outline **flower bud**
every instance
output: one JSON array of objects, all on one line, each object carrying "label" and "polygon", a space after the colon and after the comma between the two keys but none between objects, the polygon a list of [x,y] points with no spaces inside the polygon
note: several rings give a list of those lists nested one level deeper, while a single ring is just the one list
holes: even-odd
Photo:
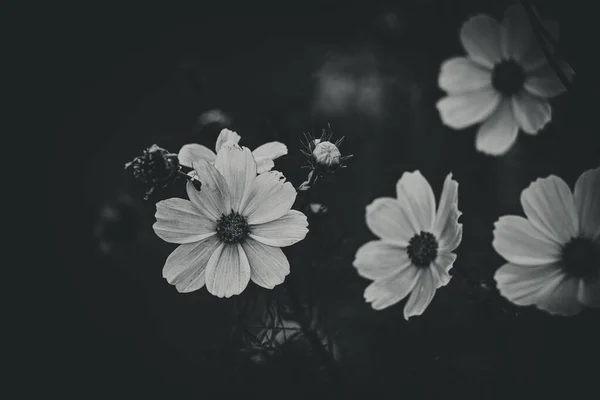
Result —
[{"label": "flower bud", "polygon": [[176,154],[172,154],[155,144],[149,148],[143,150],[142,155],[137,157],[130,162],[126,163],[125,168],[132,170],[133,176],[147,186],[145,200],[157,188],[162,188],[173,182],[177,176],[180,169],[178,159]]},{"label": "flower bud", "polygon": [[324,168],[330,169],[334,169],[340,165],[341,154],[337,146],[332,143],[328,141],[319,141],[316,145],[312,153],[317,165]]}]

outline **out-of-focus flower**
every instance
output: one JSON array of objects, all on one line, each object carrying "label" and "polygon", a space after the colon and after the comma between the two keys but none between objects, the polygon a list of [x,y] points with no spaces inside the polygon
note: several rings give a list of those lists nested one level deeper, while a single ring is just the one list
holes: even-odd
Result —
[{"label": "out-of-focus flower", "polygon": [[128,244],[136,240],[140,232],[140,223],[143,218],[138,209],[139,205],[134,199],[127,195],[121,195],[113,203],[104,205],[99,213],[99,217],[94,226],[94,234],[96,238],[100,252],[104,254],[109,254],[120,246]]},{"label": "out-of-focus flower", "polygon": [[[274,166],[274,160],[288,153],[287,147],[282,143],[274,141],[266,143],[255,149],[252,153],[256,161],[258,174],[271,170]],[[201,160],[205,160],[210,163],[214,164],[217,155],[211,150],[204,146],[199,144],[186,144],[180,150],[178,156],[180,164],[187,167],[192,167],[193,163]],[[218,153],[223,144],[229,141],[236,143],[240,142],[241,136],[235,132],[228,129],[222,129],[216,141],[215,150]]]},{"label": "out-of-focus flower", "polygon": [[327,214],[328,210],[328,208],[325,204],[312,202],[314,203],[312,203],[308,204],[307,208],[309,212],[315,215],[323,215]]},{"label": "out-of-focus flower", "polygon": [[494,274],[500,294],[515,304],[522,306],[533,305],[549,313],[567,316],[579,313],[585,306],[600,308],[600,168],[585,171],[578,179],[573,193],[563,180],[553,175],[535,181],[521,193],[521,203],[527,218],[511,215],[502,217],[495,223],[493,247],[508,262]]},{"label": "out-of-focus flower", "polygon": [[458,208],[458,183],[452,179],[452,174],[448,175],[445,180],[437,213],[434,194],[428,182],[418,170],[411,173],[405,172],[396,185],[397,198],[385,197],[374,200],[366,209],[366,222],[372,232],[381,239],[368,242],[357,251],[353,265],[361,276],[375,281],[365,289],[364,296],[376,311],[386,308],[398,302],[410,294],[404,309],[404,318],[422,314],[433,299],[436,290],[450,281],[449,271],[457,257],[453,252],[462,240],[462,224],[456,222],[461,214]]},{"label": "out-of-focus flower", "polygon": [[[507,152],[516,141],[519,128],[527,134],[536,135],[551,119],[551,107],[547,99],[557,96],[566,89],[547,60],[533,32],[524,8],[520,4],[507,7],[501,24],[489,16],[481,14],[468,19],[461,28],[460,37],[463,46],[467,53],[467,57],[454,57],[442,63],[438,81],[440,88],[448,92],[448,96],[438,101],[437,108],[444,124],[454,129],[462,129],[481,122],[476,137],[476,149],[484,153],[497,156]],[[558,24],[551,21],[545,21],[544,25],[553,37],[558,38]],[[570,80],[574,73],[566,63],[561,63],[561,67]]]},{"label": "out-of-focus flower", "polygon": [[283,282],[289,271],[289,262],[280,247],[289,246],[303,239],[308,231],[306,215],[291,208],[296,198],[296,191],[280,172],[272,171],[257,175],[257,165],[250,150],[231,141],[221,145],[213,165],[205,160],[193,163],[195,174],[203,184],[202,192],[195,190],[191,183],[187,183],[187,192],[190,200],[171,198],[157,203],[156,222],[153,226],[155,233],[166,242],[181,244],[168,258],[163,270],[163,276],[180,292],[196,291],[206,284],[207,290],[217,297],[228,297],[242,293],[250,280],[260,286],[270,289]]},{"label": "out-of-focus flower", "polygon": [[144,199],[147,199],[157,189],[164,188],[173,182],[179,174],[180,167],[177,155],[171,153],[155,144],[149,148],[143,150],[142,156],[135,157],[132,161],[125,164],[125,170],[131,169],[134,177],[143,183],[146,187],[146,193]]}]

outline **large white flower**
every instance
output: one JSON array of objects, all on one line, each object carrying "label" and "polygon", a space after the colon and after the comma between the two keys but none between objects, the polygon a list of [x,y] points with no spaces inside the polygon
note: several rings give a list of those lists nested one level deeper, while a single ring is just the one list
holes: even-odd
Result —
[{"label": "large white flower", "polygon": [[511,215],[501,217],[495,224],[493,247],[508,262],[494,274],[500,294],[512,302],[521,306],[533,305],[552,314],[573,315],[581,311],[584,306],[600,307],[600,168],[584,172],[578,179],[573,193],[562,179],[552,175],[543,179],[538,179],[521,193],[521,203],[527,218]]},{"label": "large white flower", "polygon": [[380,310],[395,304],[410,294],[404,309],[405,318],[423,313],[433,298],[436,290],[450,282],[449,272],[457,256],[453,252],[458,246],[462,238],[462,225],[457,222],[461,213],[458,209],[458,183],[452,179],[451,173],[446,177],[437,212],[435,198],[430,185],[418,170],[411,173],[404,173],[396,185],[397,198],[384,197],[374,200],[366,209],[366,222],[372,232],[381,239],[366,243],[358,250],[353,264],[361,276],[375,281],[363,292],[366,301],[372,303],[373,309]]},{"label": "large white flower", "polygon": [[[535,37],[525,11],[521,5],[513,5],[506,10],[501,24],[489,16],[481,14],[470,18],[463,25],[460,32],[460,39],[468,57],[455,57],[445,61],[441,67],[438,85],[449,94],[437,102],[437,106],[444,124],[456,130],[480,123],[476,137],[476,149],[484,153],[497,156],[506,153],[516,140],[519,129],[528,134],[535,134],[551,120],[551,107],[547,99],[555,96],[566,90],[554,71],[547,61]],[[544,25],[551,35],[558,38],[558,24],[545,20]],[[573,73],[566,64],[561,65],[569,79]]]},{"label": "large white flower", "polygon": [[180,292],[190,292],[199,289],[206,284],[207,290],[215,296],[228,297],[241,293],[251,280],[260,286],[270,289],[283,282],[290,269],[289,262],[280,247],[289,246],[303,239],[308,231],[306,215],[291,208],[297,195],[295,188],[279,172],[271,171],[257,175],[257,165],[250,150],[228,141],[220,149],[216,157],[214,166],[205,160],[193,163],[195,172],[202,183],[202,190],[198,192],[189,181],[186,189],[190,200],[171,198],[157,203],[156,222],[153,226],[155,233],[166,242],[181,244],[168,258],[163,269],[163,276]]},{"label": "large white flower", "polygon": [[[287,147],[282,143],[274,141],[266,143],[258,147],[252,152],[257,164],[257,173],[260,174],[264,172],[269,171],[274,167],[274,160],[288,153]],[[194,162],[204,160],[210,163],[214,164],[216,157],[216,153],[201,144],[186,144],[180,150],[178,154],[179,163],[184,166],[192,168]],[[229,141],[238,143],[242,137],[236,133],[228,129],[222,129],[216,141],[215,150],[218,153],[223,144]]]}]

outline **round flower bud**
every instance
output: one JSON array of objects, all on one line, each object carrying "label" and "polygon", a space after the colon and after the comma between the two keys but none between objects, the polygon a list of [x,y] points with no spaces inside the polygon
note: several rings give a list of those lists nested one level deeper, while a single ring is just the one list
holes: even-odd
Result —
[{"label": "round flower bud", "polygon": [[332,169],[336,168],[340,163],[341,154],[338,148],[332,143],[328,141],[320,141],[315,147],[312,154],[317,164],[318,165],[325,168]]}]

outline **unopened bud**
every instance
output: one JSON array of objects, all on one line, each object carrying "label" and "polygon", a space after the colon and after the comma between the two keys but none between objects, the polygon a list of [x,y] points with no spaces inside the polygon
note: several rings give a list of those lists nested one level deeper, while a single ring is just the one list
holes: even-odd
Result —
[{"label": "unopened bud", "polygon": [[322,167],[330,169],[335,169],[340,163],[341,154],[337,146],[332,143],[328,141],[321,141],[317,143],[313,152],[313,156],[317,164]]}]

